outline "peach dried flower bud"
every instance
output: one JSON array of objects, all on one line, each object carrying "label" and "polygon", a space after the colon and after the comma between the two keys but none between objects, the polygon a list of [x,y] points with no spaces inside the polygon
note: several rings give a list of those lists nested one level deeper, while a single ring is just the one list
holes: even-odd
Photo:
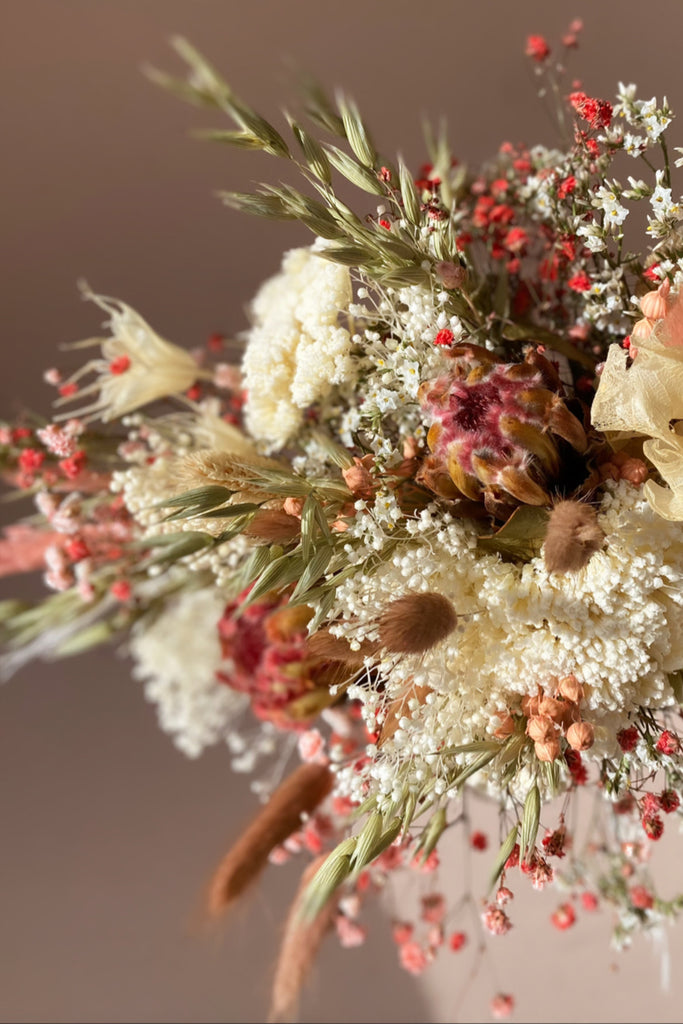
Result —
[{"label": "peach dried flower bud", "polygon": [[560,753],[560,741],[556,739],[543,742],[536,742],[534,746],[535,753],[539,761],[551,762],[557,759]]},{"label": "peach dried flower bud", "polygon": [[589,749],[594,744],[594,728],[590,723],[580,721],[572,724],[567,731],[566,737],[569,744],[573,750],[581,751]]},{"label": "peach dried flower bud", "polygon": [[667,313],[667,304],[665,294],[662,294],[662,288],[655,291],[651,291],[644,295],[640,300],[640,308],[644,317],[650,320],[659,320],[664,318]]},{"label": "peach dried flower bud", "polygon": [[[652,322],[649,320],[644,318],[635,322],[631,330],[630,336],[632,341],[649,337],[652,331]],[[632,343],[629,353],[632,358],[635,358],[636,352]]]},{"label": "peach dried flower bud", "polygon": [[539,706],[539,715],[549,717],[554,723],[561,724],[566,717],[567,707],[566,702],[562,701],[546,696],[541,699]]},{"label": "peach dried flower bud", "polygon": [[527,695],[522,698],[521,703],[522,713],[529,718],[538,714],[541,697],[539,696],[531,696]]},{"label": "peach dried flower bud", "polygon": [[304,499],[299,497],[290,497],[285,498],[283,505],[283,511],[288,515],[300,518],[301,516],[304,504]]},{"label": "peach dried flower bud", "polygon": [[575,675],[570,674],[558,680],[557,691],[564,699],[571,702],[578,703],[584,698],[584,690],[583,685],[577,679]]},{"label": "peach dried flower bud", "polygon": [[[355,457],[353,465],[342,471],[342,475],[349,489],[354,495],[358,495],[362,497],[371,497],[374,492],[374,483],[373,478],[368,468],[368,464],[373,464],[367,462],[368,457],[361,459]],[[374,456],[369,456],[371,461]]]},{"label": "peach dried flower bud", "polygon": [[508,713],[500,713],[498,717],[500,718],[500,724],[496,729],[493,734],[496,738],[505,739],[513,733],[515,728],[515,723],[513,717]]},{"label": "peach dried flower bud", "polygon": [[549,717],[542,715],[537,715],[530,718],[528,722],[526,731],[528,736],[537,743],[545,743],[557,740],[557,729],[554,723]]}]

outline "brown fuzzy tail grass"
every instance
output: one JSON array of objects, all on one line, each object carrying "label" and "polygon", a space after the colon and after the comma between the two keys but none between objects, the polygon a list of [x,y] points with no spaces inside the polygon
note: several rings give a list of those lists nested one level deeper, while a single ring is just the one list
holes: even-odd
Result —
[{"label": "brown fuzzy tail grass", "polygon": [[217,916],[233,904],[252,882],[256,880],[266,865],[271,851],[301,827],[301,814],[311,814],[329,793],[333,782],[332,774],[325,765],[304,763],[289,775],[273,793],[269,801],[249,825],[218,866],[210,883],[207,908],[211,916]]},{"label": "brown fuzzy tail grass", "polygon": [[283,1024],[294,1019],[299,996],[324,938],[333,925],[339,896],[334,893],[311,920],[301,913],[302,904],[311,881],[328,856],[325,852],[315,859],[304,872],[288,914],[276,966],[268,1020],[269,1024]]}]

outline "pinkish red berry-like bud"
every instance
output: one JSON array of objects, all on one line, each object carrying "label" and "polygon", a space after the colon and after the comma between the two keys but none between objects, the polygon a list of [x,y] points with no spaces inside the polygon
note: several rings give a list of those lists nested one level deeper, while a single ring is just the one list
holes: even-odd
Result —
[{"label": "pinkish red berry-like bud", "polygon": [[651,909],[654,904],[654,898],[651,892],[643,885],[635,885],[630,890],[629,894],[632,905],[636,908],[644,910]]},{"label": "pinkish red berry-like bud", "polygon": [[676,754],[680,751],[680,741],[676,734],[668,730],[664,730],[661,734],[656,744],[656,749],[663,754],[670,756]]},{"label": "pinkish red berry-like bud", "polygon": [[554,927],[560,930],[565,930],[572,926],[576,920],[576,914],[572,903],[568,903],[561,904],[551,916],[551,921]]}]

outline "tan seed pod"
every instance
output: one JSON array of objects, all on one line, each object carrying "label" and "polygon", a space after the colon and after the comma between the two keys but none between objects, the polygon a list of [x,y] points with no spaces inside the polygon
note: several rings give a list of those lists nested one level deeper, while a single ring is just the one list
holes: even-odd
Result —
[{"label": "tan seed pod", "polygon": [[390,603],[381,614],[379,621],[380,646],[392,653],[419,654],[424,653],[446,638],[456,627],[458,618],[454,608],[449,599],[442,595],[434,592],[407,594]]},{"label": "tan seed pod", "polygon": [[439,261],[436,265],[435,269],[438,277],[442,284],[446,289],[453,290],[462,288],[466,281],[467,277],[467,271],[462,265],[449,261]]},{"label": "tan seed pod", "polygon": [[550,515],[545,538],[544,553],[545,564],[548,571],[561,573],[578,571],[586,565],[594,554],[604,546],[605,536],[598,522],[595,509],[583,502],[567,500],[556,503]]},{"label": "tan seed pod", "polygon": [[371,656],[376,652],[377,644],[366,640],[362,642],[358,650],[353,650],[347,640],[342,637],[335,637],[326,630],[320,630],[307,637],[307,652],[313,658],[320,661],[326,661],[339,662],[351,665],[362,665],[366,656]]}]

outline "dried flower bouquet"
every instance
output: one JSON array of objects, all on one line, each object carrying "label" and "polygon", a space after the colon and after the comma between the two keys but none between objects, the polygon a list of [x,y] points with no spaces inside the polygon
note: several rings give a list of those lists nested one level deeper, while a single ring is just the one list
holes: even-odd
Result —
[{"label": "dried flower bouquet", "polygon": [[[54,367],[45,376],[57,388],[56,415],[2,425],[0,459],[6,480],[35,501],[36,513],[7,529],[0,551],[3,573],[44,568],[51,595],[33,606],[8,601],[1,607],[6,672],[34,656],[60,657],[124,636],[138,676],[177,746],[192,758],[213,743],[227,742],[235,770],[253,772],[265,806],[218,868],[211,887],[210,910],[220,914],[268,865],[310,853],[286,928],[273,994],[272,1019],[290,1016],[319,942],[332,927],[345,947],[363,942],[362,904],[393,875],[417,871],[422,888],[417,920],[397,919],[392,930],[403,968],[419,974],[442,947],[457,953],[466,940],[458,914],[440,892],[438,842],[446,829],[463,828],[476,851],[490,842],[473,824],[469,792],[480,791],[500,804],[500,834],[480,909],[484,930],[500,936],[513,926],[508,905],[520,871],[538,890],[557,880],[563,897],[551,920],[562,930],[601,901],[615,908],[617,941],[675,916],[683,902],[658,898],[648,868],[650,846],[680,812],[683,642],[683,245],[681,202],[673,197],[668,103],[638,98],[635,86],[620,86],[616,105],[567,88],[545,39],[531,35],[527,49],[546,95],[555,98],[563,148],[502,146],[490,163],[474,172],[457,162],[443,134],[428,133],[429,162],[417,173],[381,157],[354,103],[309,84],[304,89],[307,123],[290,118],[287,137],[248,106],[185,40],[175,43],[190,72],[183,80],[152,70],[151,77],[183,98],[229,116],[234,126],[204,133],[217,142],[261,151],[300,170],[305,188],[266,184],[253,193],[223,195],[227,205],[267,218],[300,220],[315,236],[311,245],[292,250],[255,298],[239,365],[227,358],[235,346],[215,335],[196,353],[164,340],[128,305],[83,290],[106,313],[108,336],[81,343],[97,353],[71,376]],[[594,835],[580,849],[567,822],[568,806],[582,788],[599,796]],[[363,194],[358,213],[339,198],[334,182],[349,182]],[[639,206],[647,235],[637,249],[626,218]],[[498,992],[490,1004],[496,1017],[512,1012],[512,995]],[[562,40],[566,52],[577,45],[577,22]],[[626,187],[613,176],[619,162],[628,170]]]}]

